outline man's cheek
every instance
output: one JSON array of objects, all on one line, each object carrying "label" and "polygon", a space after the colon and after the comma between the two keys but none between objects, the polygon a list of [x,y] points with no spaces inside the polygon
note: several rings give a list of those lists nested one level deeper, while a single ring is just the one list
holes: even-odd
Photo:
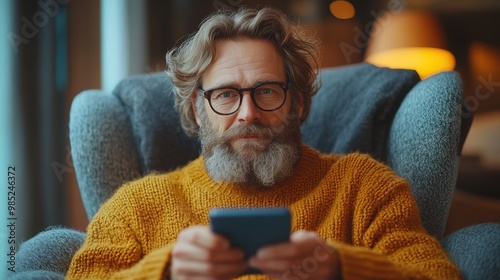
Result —
[{"label": "man's cheek", "polygon": [[211,121],[211,126],[214,132],[221,133],[222,133],[231,128],[231,124],[227,119],[223,118],[222,119],[218,119]]},{"label": "man's cheek", "polygon": [[286,112],[282,111],[277,111],[279,112],[276,112],[271,120],[270,126],[271,125],[275,127],[281,126],[283,124],[287,122],[288,115]]}]

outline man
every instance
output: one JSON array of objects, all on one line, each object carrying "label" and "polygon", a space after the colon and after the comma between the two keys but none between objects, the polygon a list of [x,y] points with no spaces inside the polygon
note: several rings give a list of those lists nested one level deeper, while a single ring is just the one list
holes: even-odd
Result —
[{"label": "man", "polygon": [[[167,72],[174,84],[174,91],[183,126],[188,135],[198,135],[202,145],[202,157],[171,173],[151,175],[123,186],[100,210],[89,226],[86,242],[73,259],[67,277],[77,279],[91,278],[202,279],[230,279],[240,276],[249,267],[258,268],[264,275],[245,275],[242,279],[393,279],[417,278],[460,279],[459,271],[448,259],[437,241],[427,234],[421,224],[416,204],[411,195],[407,182],[397,176],[388,168],[365,155],[322,155],[301,143],[300,125],[308,115],[312,97],[316,91],[317,52],[315,40],[307,37],[280,12],[270,8],[258,10],[243,9],[233,14],[218,13],[205,20],[198,31],[178,48],[167,54]],[[292,214],[292,231],[289,242],[261,248],[254,257],[245,261],[242,250],[231,247],[227,239],[210,231],[208,213],[213,207],[264,207],[287,206]]]}]

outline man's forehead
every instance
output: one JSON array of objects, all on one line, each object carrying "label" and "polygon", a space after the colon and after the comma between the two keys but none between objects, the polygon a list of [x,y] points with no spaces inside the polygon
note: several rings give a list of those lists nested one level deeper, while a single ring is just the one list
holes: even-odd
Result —
[{"label": "man's forehead", "polygon": [[231,40],[226,39],[216,41],[216,55],[201,79],[210,81],[211,86],[222,85],[228,85],[228,83],[240,83],[245,80],[253,84],[259,81],[280,81],[284,79],[284,67],[282,58],[272,43],[266,40],[248,39]]},{"label": "man's forehead", "polygon": [[218,63],[222,64],[239,63],[249,63],[270,62],[269,59],[281,60],[281,57],[273,43],[267,40],[259,39],[242,38],[238,39],[220,39],[215,41],[215,55],[211,64]]}]

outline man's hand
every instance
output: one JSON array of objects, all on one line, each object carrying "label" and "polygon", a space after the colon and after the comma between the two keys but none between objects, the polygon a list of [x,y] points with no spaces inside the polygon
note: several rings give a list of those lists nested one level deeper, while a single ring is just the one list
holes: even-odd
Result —
[{"label": "man's hand", "polygon": [[176,244],[173,249],[172,256],[171,275],[172,279],[230,279],[235,278],[240,275],[249,266],[244,259],[244,252],[235,248],[230,248],[230,244],[227,239],[219,235],[213,233],[208,226],[192,226],[182,231],[178,236]]},{"label": "man's hand", "polygon": [[281,279],[339,279],[340,269],[338,254],[336,250],[327,245],[327,243],[314,232],[304,231],[297,231],[291,235],[290,242],[266,247],[259,250],[256,255],[250,259],[250,266],[257,268],[270,277]]}]

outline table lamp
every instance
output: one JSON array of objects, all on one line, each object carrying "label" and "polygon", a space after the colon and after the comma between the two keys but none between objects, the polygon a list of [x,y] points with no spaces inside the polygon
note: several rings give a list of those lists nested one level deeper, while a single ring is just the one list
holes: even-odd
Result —
[{"label": "table lamp", "polygon": [[375,22],[369,40],[365,56],[365,61],[378,66],[403,69],[412,69],[416,70],[422,79],[442,71],[454,70],[455,64],[455,59],[452,53],[446,50],[446,42],[443,30],[439,22],[434,15],[428,12],[419,10],[406,10],[398,12],[387,12],[378,17]]}]

